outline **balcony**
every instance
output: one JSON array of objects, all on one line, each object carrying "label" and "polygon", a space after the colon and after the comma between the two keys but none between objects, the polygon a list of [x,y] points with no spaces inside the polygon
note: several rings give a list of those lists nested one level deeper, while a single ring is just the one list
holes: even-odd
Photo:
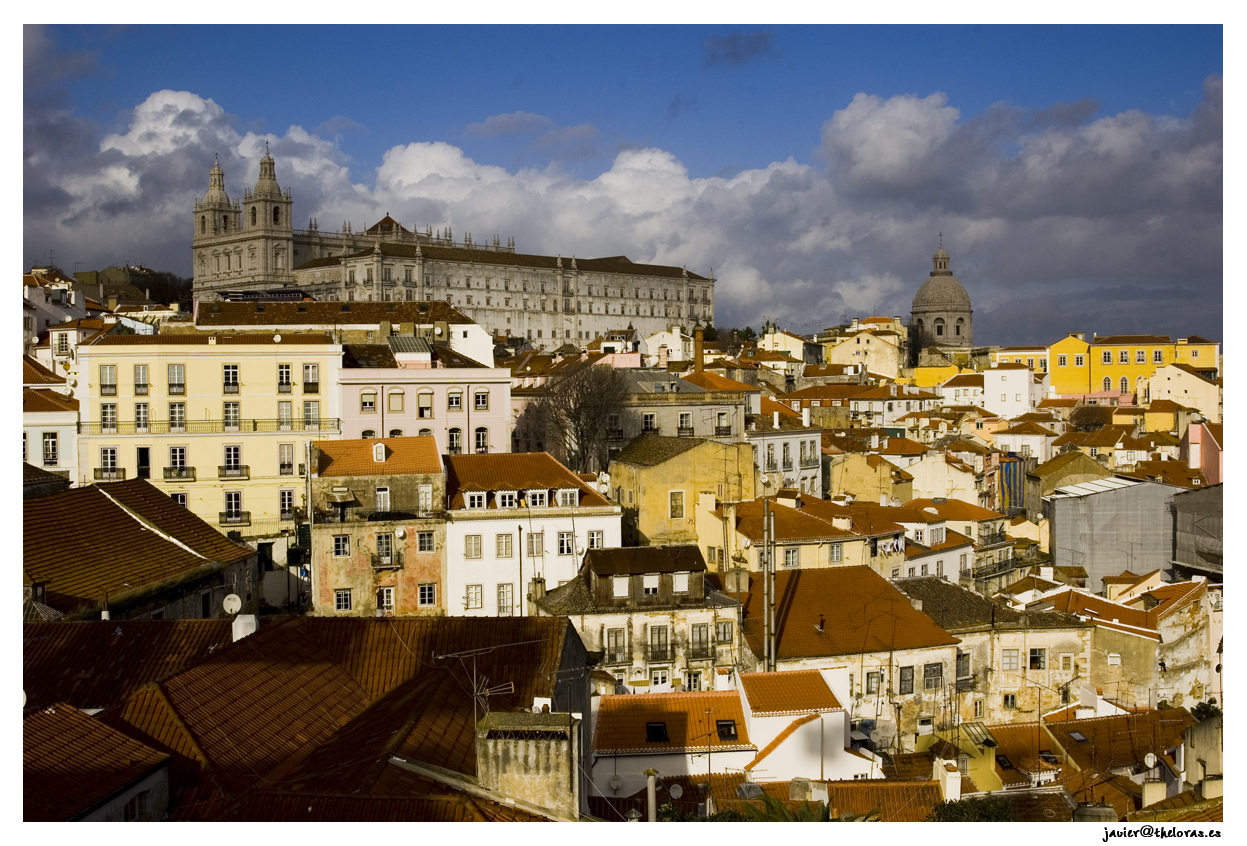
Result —
[{"label": "balcony", "polygon": [[373,569],[398,569],[403,567],[403,554],[402,550],[396,550],[388,554],[379,554],[375,553],[371,555],[371,565]]},{"label": "balcony", "polygon": [[126,472],[125,468],[94,468],[94,479],[98,481],[117,481],[126,479]]},{"label": "balcony", "polygon": [[168,395],[185,395],[186,391],[185,383],[170,383],[168,389]]},{"label": "balcony", "polygon": [[814,456],[801,459],[800,463],[800,467],[804,469],[812,468],[816,468],[820,466],[821,460],[819,456]]},{"label": "balcony", "polygon": [[978,580],[989,579],[1003,574],[1020,567],[1029,566],[1021,560],[1013,558],[1009,558],[996,562],[987,563],[981,566],[974,567],[972,571],[973,578]]},{"label": "balcony", "polygon": [[294,467],[293,463],[279,463],[279,475],[286,476],[290,476],[294,475]]},{"label": "balcony", "polygon": [[484,455],[489,453],[489,448],[486,446],[476,446],[475,453],[479,455]]},{"label": "balcony", "polygon": [[715,426],[714,431],[716,437],[732,436],[732,428],[729,424],[728,426]]},{"label": "balcony", "polygon": [[239,387],[238,383],[223,383],[222,390],[223,394],[239,394]]},{"label": "balcony", "polygon": [[287,382],[282,382],[277,384],[277,392],[280,393],[288,394],[292,392],[292,387],[291,383]]},{"label": "balcony", "polygon": [[669,644],[649,644],[646,648],[646,657],[647,661],[652,663],[661,662],[669,662],[674,660],[674,648]]},{"label": "balcony", "polygon": [[149,385],[146,383],[136,383],[134,387],[134,396],[147,396],[149,392]]},{"label": "balcony", "polygon": [[715,658],[715,647],[708,643],[702,643],[693,643],[686,647],[685,654],[686,659],[691,660],[705,660]]},{"label": "balcony", "polygon": [[340,431],[340,418],[280,419],[241,419],[237,421],[169,421],[153,420],[140,423],[133,421],[106,421],[84,422],[78,424],[78,433],[87,435],[110,434],[161,434],[174,433],[207,434],[230,432],[314,431],[336,433]]},{"label": "balcony", "polygon": [[196,481],[196,467],[178,466],[180,467],[167,467],[163,468],[163,478],[166,480],[173,480]]},{"label": "balcony", "polygon": [[319,394],[319,381],[304,381],[303,386],[303,394]]},{"label": "balcony", "polygon": [[793,462],[791,458],[784,458],[782,464],[782,468],[786,471],[794,469]]},{"label": "balcony", "polygon": [[117,386],[114,384],[102,384],[100,387],[100,396],[109,396],[113,397],[117,396]]},{"label": "balcony", "polygon": [[249,465],[223,465],[218,467],[218,479],[249,479]]},{"label": "balcony", "polygon": [[660,427],[651,425],[647,425],[642,428],[642,434],[647,434],[658,435],[660,432]]},{"label": "balcony", "polygon": [[607,429],[607,439],[613,441],[620,441],[624,437],[622,428]]},{"label": "balcony", "polygon": [[777,461],[771,460],[765,462],[765,466],[764,468],[765,472],[776,472],[778,469]]},{"label": "balcony", "polygon": [[448,446],[447,451],[449,455],[462,455],[462,447],[455,445]]},{"label": "balcony", "polygon": [[612,665],[631,664],[632,661],[630,651],[623,649],[608,649],[605,654],[604,663],[608,665]]},{"label": "balcony", "polygon": [[692,426],[686,427],[682,426],[677,428],[677,437],[693,437],[694,433],[694,430]]},{"label": "balcony", "polygon": [[986,546],[1003,543],[1007,541],[1007,534],[1003,531],[995,532],[979,532],[978,546]]},{"label": "balcony", "polygon": [[251,526],[251,515],[249,511],[228,511],[226,512],[219,512],[219,525],[226,526]]}]

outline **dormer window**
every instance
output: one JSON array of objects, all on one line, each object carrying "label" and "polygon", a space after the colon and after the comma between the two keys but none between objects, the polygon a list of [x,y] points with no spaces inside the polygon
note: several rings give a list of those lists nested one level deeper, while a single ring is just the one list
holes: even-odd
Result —
[{"label": "dormer window", "polygon": [[687,593],[689,589],[689,572],[676,572],[673,578],[673,591],[676,593]]},{"label": "dormer window", "polygon": [[466,494],[466,507],[469,509],[481,509],[485,508],[486,496],[484,492],[475,492]]},{"label": "dormer window", "polygon": [[716,720],[716,727],[718,738],[722,741],[736,741],[738,737],[735,720]]},{"label": "dormer window", "polygon": [[497,495],[497,504],[499,508],[516,508],[517,494],[514,492],[499,492]]},{"label": "dormer window", "polygon": [[372,452],[374,462],[379,463],[383,463],[385,460],[385,445],[382,443],[373,444]]},{"label": "dormer window", "polygon": [[559,491],[559,503],[560,507],[575,507],[578,503],[577,491],[573,489],[564,489]]},{"label": "dormer window", "polygon": [[646,722],[646,741],[652,743],[665,743],[669,742],[666,726],[665,722]]},{"label": "dormer window", "polygon": [[650,596],[659,594],[659,574],[647,574],[643,576],[643,595]]},{"label": "dormer window", "polygon": [[529,491],[527,494],[527,504],[529,508],[538,507],[545,507],[547,503],[547,493],[544,489],[537,491]]}]

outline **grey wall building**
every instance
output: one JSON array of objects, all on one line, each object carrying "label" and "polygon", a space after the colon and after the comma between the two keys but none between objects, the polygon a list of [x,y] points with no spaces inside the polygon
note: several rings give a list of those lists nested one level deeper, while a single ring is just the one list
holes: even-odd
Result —
[{"label": "grey wall building", "polygon": [[1175,530],[1173,568],[1175,578],[1185,579],[1201,575],[1208,577],[1210,582],[1221,583],[1223,576],[1223,502],[1222,485],[1218,484],[1204,488],[1178,493],[1173,496],[1174,524]]}]

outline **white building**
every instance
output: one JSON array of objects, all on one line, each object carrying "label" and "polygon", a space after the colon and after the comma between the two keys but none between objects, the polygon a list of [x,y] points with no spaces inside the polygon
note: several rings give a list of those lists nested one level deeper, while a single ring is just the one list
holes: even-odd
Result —
[{"label": "white building", "polygon": [[984,399],[984,377],[982,373],[960,373],[943,382],[938,389],[943,399],[942,406],[965,405],[982,406]]},{"label": "white building", "polygon": [[665,367],[668,362],[690,361],[693,357],[693,338],[683,333],[678,326],[673,325],[652,334],[643,339],[640,346],[644,366],[653,367]]},{"label": "white building", "polygon": [[43,367],[33,358],[25,355],[23,362],[23,461],[74,481],[78,479],[77,435],[79,418],[79,402],[68,396],[68,385],[66,380]]},{"label": "white building", "polygon": [[811,426],[809,407],[802,409],[802,418],[798,420],[774,410],[770,416],[757,414],[745,435],[746,439],[754,448],[755,463],[759,471],[766,476],[764,484],[769,483],[772,490],[795,489],[822,499],[821,428]]},{"label": "white building", "polygon": [[447,456],[446,598],[448,614],[468,616],[508,616],[529,614],[533,581],[539,579],[538,593],[576,578],[585,549],[621,546],[621,507],[609,501],[546,453]]},{"label": "white building", "polygon": [[1035,410],[1041,400],[1046,397],[1049,381],[1048,374],[1037,374],[1024,364],[1012,363],[998,365],[983,372],[983,394],[982,407],[1003,417],[1010,419]]}]

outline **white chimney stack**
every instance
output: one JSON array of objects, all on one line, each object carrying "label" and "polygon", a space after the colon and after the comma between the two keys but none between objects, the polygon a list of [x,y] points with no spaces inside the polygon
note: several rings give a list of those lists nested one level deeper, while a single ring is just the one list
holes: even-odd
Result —
[{"label": "white chimney stack", "polygon": [[809,428],[811,424],[810,419],[811,412],[809,405],[803,407],[802,412],[802,423],[804,427]]},{"label": "white chimney stack", "polygon": [[774,410],[773,415],[773,428],[778,429],[780,428],[779,417],[779,412]]}]

